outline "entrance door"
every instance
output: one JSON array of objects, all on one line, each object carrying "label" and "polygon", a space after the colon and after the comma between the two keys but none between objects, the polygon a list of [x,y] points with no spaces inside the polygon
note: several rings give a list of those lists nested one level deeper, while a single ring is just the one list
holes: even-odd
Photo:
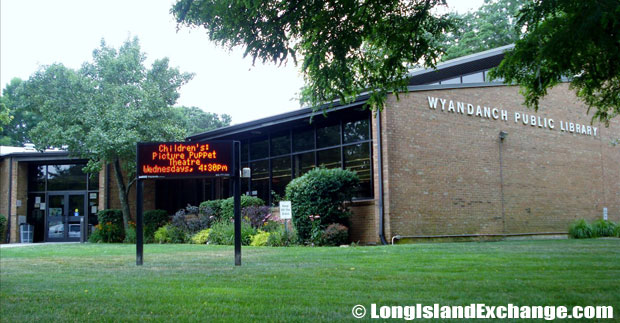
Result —
[{"label": "entrance door", "polygon": [[46,241],[79,241],[81,236],[80,223],[85,214],[86,200],[86,193],[48,193],[47,220]]}]

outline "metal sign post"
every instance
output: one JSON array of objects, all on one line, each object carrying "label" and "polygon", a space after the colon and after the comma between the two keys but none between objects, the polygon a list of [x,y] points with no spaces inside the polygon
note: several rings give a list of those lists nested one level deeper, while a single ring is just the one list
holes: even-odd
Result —
[{"label": "metal sign post", "polygon": [[240,189],[240,170],[241,172],[240,163],[240,142],[236,141],[233,148],[233,167],[234,171],[232,180],[233,182],[234,208],[234,230],[235,238],[234,236],[235,248],[235,266],[241,266],[241,212]]},{"label": "metal sign post", "polygon": [[138,178],[136,185],[136,240],[136,265],[139,266],[143,265],[143,180]]}]

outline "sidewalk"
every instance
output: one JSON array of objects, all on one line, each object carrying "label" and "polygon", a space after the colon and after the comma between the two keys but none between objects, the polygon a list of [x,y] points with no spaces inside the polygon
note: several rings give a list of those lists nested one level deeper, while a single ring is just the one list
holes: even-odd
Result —
[{"label": "sidewalk", "polygon": [[37,246],[50,245],[71,244],[78,244],[81,242],[45,242],[43,243],[18,243],[0,244],[0,248],[11,248],[20,247]]}]

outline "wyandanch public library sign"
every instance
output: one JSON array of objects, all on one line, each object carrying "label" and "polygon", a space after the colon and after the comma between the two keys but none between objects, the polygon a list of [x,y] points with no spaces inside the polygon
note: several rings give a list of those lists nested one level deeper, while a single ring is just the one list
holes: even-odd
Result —
[{"label": "wyandanch public library sign", "polygon": [[597,127],[564,120],[555,120],[552,118],[543,117],[521,112],[510,113],[506,110],[497,108],[478,105],[442,98],[427,96],[428,103],[430,110],[441,110],[442,112],[458,114],[466,116],[482,118],[492,120],[498,120],[506,122],[512,121],[522,125],[558,131],[596,137],[599,133]]},{"label": "wyandanch public library sign", "polygon": [[137,166],[136,205],[136,263],[139,267],[143,262],[143,180],[150,179],[199,178],[218,177],[225,176],[230,178],[233,186],[234,222],[234,257],[236,266],[241,266],[241,231],[240,180],[241,176],[240,167],[240,141],[222,141],[176,142],[157,142],[137,143],[137,149],[136,162]]}]

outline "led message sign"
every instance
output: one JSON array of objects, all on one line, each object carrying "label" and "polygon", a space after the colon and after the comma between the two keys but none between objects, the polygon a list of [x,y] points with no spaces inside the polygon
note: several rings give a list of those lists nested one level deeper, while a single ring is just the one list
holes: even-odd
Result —
[{"label": "led message sign", "polygon": [[137,158],[137,173],[140,178],[184,177],[227,176],[232,176],[233,168],[233,141],[205,141],[203,142],[169,142],[147,143],[138,143]]}]

